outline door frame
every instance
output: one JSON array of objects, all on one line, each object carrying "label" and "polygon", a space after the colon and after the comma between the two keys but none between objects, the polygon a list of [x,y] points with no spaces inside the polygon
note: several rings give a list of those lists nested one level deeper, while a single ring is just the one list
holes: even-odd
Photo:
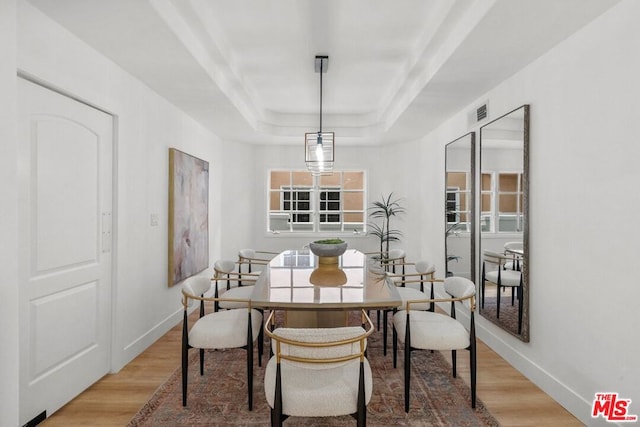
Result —
[{"label": "door frame", "polygon": [[[77,95],[72,92],[18,68],[16,76],[16,87],[18,79],[22,79],[92,108],[110,116],[112,121],[111,176],[111,203],[110,210],[112,214],[111,243],[111,279],[108,285],[109,303],[110,307],[108,308],[109,318],[107,322],[107,334],[108,340],[106,344],[109,364],[109,373],[115,372],[114,365],[116,358],[113,345],[116,341],[117,309],[117,303],[116,299],[117,293],[118,248],[117,244],[118,240],[118,160],[117,156],[118,150],[118,130],[119,116],[111,111]],[[20,267],[19,282],[22,288],[25,280],[22,267]],[[20,209],[24,206],[22,202],[18,205]],[[19,301],[22,301],[21,293],[19,291]]]}]

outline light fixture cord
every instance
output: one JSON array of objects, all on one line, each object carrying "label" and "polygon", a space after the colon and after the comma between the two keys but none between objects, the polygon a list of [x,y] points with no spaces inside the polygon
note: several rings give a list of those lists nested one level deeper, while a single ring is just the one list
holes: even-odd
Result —
[{"label": "light fixture cord", "polygon": [[322,134],[322,79],[324,64],[324,59],[321,59],[320,76],[320,120],[319,133]]}]

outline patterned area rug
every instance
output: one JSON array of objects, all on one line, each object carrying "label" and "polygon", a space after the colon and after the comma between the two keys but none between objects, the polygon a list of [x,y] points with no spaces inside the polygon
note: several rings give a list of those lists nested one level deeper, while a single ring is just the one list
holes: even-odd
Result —
[{"label": "patterned area rug", "polygon": [[497,297],[485,297],[485,302],[484,306],[481,310],[482,315],[489,318],[502,326],[507,330],[517,335],[518,333],[518,301],[514,300],[514,305],[511,305],[511,296],[509,291],[501,297],[500,314],[500,318],[496,318],[497,310]]},{"label": "patterned area rug", "polygon": [[[264,396],[264,367],[267,361],[267,355],[263,356],[263,367],[257,367],[257,351],[255,352],[254,385],[254,407],[252,412],[247,409],[246,382],[246,358],[244,349],[236,349],[205,353],[205,376],[199,376],[196,350],[192,350],[189,371],[188,405],[183,408],[181,394],[181,373],[179,369],[156,391],[148,403],[143,406],[127,426],[153,426],[157,427],[180,426],[270,426],[270,411]],[[374,389],[367,413],[367,425],[372,426],[499,426],[479,399],[475,411],[470,407],[470,390],[463,380],[451,377],[451,368],[439,352],[415,351],[412,355],[411,407],[408,415],[404,410],[403,352],[399,350],[397,370],[393,368],[391,351],[383,357],[381,331],[376,331],[369,339],[368,357],[373,373]],[[285,421],[286,426],[355,426],[355,420],[350,416],[321,418],[290,418]]]}]

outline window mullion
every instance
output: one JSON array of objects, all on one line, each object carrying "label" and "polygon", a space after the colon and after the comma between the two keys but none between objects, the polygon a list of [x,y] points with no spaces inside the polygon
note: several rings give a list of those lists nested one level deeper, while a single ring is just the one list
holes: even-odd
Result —
[{"label": "window mullion", "polygon": [[345,178],[344,174],[341,174],[339,193],[339,217],[340,229],[341,231],[345,231],[344,221],[345,201],[345,194],[344,190],[345,184],[344,182]]},{"label": "window mullion", "polygon": [[313,199],[312,206],[313,230],[314,232],[318,232],[320,230],[319,221],[320,216],[319,213],[319,203],[320,193],[319,188],[320,176],[313,176],[313,182],[312,195],[311,199]]}]

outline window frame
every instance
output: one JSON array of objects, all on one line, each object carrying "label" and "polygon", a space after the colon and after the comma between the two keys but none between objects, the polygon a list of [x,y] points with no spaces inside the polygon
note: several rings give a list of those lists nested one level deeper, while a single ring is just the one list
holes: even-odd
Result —
[{"label": "window frame", "polygon": [[[314,176],[309,171],[302,169],[278,168],[267,169],[266,206],[266,232],[270,234],[280,234],[301,236],[305,234],[316,235],[366,235],[367,227],[367,171],[362,169],[354,169],[334,170],[334,174],[340,174],[338,184],[321,184],[322,176]],[[348,172],[362,174],[362,188],[345,188],[345,176]],[[349,193],[360,193],[362,198],[362,205],[357,209],[346,209],[345,196]],[[309,191],[309,210],[299,210],[300,198],[288,206],[296,209],[285,209],[293,198],[293,194],[298,194]],[[278,188],[272,188],[272,180],[274,172],[285,172],[289,174],[289,181]],[[311,180],[311,185],[294,184],[294,174],[309,173]],[[356,213],[362,216],[362,222],[344,222],[347,215]],[[273,193],[279,193],[279,210],[271,210],[272,198]],[[309,214],[309,222],[292,221],[292,215],[305,215]],[[279,219],[282,228],[272,230],[274,218]],[[289,199],[285,200],[285,193],[290,193]],[[328,220],[330,215],[334,220]]]}]

